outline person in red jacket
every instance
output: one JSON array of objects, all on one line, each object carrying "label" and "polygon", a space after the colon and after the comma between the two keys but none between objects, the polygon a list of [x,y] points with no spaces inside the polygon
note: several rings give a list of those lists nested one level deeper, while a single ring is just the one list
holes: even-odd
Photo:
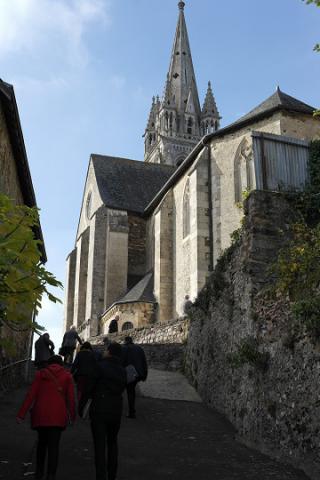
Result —
[{"label": "person in red jacket", "polygon": [[31,428],[38,432],[37,456],[37,461],[35,479],[43,479],[45,468],[46,455],[48,456],[47,465],[47,480],[54,480],[56,475],[58,460],[59,448],[59,444],[62,431],[66,428],[70,418],[71,423],[75,420],[75,404],[73,380],[71,374],[64,369],[62,359],[59,355],[54,355],[49,359],[47,368],[38,371],[21,407],[17,415],[17,422],[21,423],[31,408]]}]

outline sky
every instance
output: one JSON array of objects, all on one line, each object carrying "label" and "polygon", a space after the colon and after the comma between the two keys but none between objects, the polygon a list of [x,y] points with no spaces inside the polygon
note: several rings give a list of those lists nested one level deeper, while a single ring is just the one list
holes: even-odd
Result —
[{"label": "sky", "polygon": [[[0,0],[0,78],[14,85],[37,202],[41,210],[41,221],[48,258],[47,269],[64,282],[66,257],[73,248],[90,153],[97,153],[143,160],[143,135],[150,109],[152,96],[163,93],[178,15],[177,0]],[[320,54],[313,53],[313,47],[320,39],[320,8],[308,6],[301,0],[228,0],[186,0],[185,12],[201,103],[210,79],[224,126],[234,121],[271,95],[279,85],[281,90],[313,106],[320,106]],[[58,347],[63,331],[63,306],[44,301],[38,320],[49,332]],[[63,291],[54,292],[63,299]]]}]

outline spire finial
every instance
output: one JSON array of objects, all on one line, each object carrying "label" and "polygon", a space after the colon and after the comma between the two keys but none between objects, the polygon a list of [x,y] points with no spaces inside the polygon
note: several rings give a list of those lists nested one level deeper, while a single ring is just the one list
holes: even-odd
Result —
[{"label": "spire finial", "polygon": [[183,1],[180,1],[178,4],[178,6],[180,10],[184,10],[185,4]]}]

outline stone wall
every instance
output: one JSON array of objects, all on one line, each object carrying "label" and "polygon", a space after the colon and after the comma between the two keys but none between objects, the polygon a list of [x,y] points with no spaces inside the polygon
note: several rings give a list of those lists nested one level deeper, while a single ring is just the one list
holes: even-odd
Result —
[{"label": "stone wall", "polygon": [[[184,344],[188,338],[189,320],[186,318],[179,318],[181,319],[162,324],[149,325],[132,330],[128,330],[120,333],[108,335],[109,340],[123,342],[126,335],[130,335],[133,339],[135,343],[142,344]],[[90,340],[95,344],[101,344],[106,336],[105,334],[101,336],[94,337]]]},{"label": "stone wall", "polygon": [[105,348],[103,344],[109,341],[115,341],[123,343],[125,336],[130,335],[135,343],[139,344],[145,351],[149,367],[164,370],[174,371],[183,370],[184,366],[185,352],[185,348],[188,335],[189,325],[189,319],[185,318],[180,318],[178,320],[163,324],[157,324],[123,332],[116,334],[102,335],[97,337],[93,337],[90,341],[96,348],[101,350]]},{"label": "stone wall", "polygon": [[128,214],[128,221],[129,230],[128,243],[128,289],[132,288],[146,273],[146,235],[147,237],[146,228],[146,220],[136,215]]},{"label": "stone wall", "polygon": [[[243,237],[239,245],[232,247],[216,269],[215,275],[201,292],[193,310],[186,355],[186,371],[205,402],[225,414],[237,429],[240,436],[249,444],[254,447],[304,468],[314,478],[319,478],[320,470],[319,444],[320,404],[320,359],[319,346],[314,346],[308,338],[299,338],[294,346],[289,341],[291,330],[291,314],[287,306],[274,301],[264,305],[259,294],[271,281],[269,269],[279,250],[288,240],[289,222],[296,220],[296,214],[281,194],[262,192],[253,192],[247,202],[247,215]],[[230,355],[238,354],[240,342],[248,342],[263,361],[241,364],[237,369],[230,363]]]}]

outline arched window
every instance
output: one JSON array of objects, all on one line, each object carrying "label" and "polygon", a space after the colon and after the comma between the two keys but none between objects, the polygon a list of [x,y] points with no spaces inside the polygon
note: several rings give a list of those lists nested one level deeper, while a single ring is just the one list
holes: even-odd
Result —
[{"label": "arched window", "polygon": [[152,143],[152,135],[150,132],[149,137],[149,144],[151,147]]},{"label": "arched window", "polygon": [[190,182],[188,178],[185,188],[183,199],[183,238],[186,238],[190,233]]},{"label": "arched window", "polygon": [[190,135],[192,135],[192,131],[193,123],[192,117],[189,117],[187,127],[187,133]]},{"label": "arched window", "polygon": [[168,112],[165,112],[165,129],[168,130],[169,128],[169,117]]},{"label": "arched window", "polygon": [[133,322],[131,322],[127,321],[129,322],[125,322],[122,327],[122,331],[125,331],[133,329],[134,327],[132,323]]},{"label": "arched window", "polygon": [[243,198],[243,192],[246,190],[251,190],[253,187],[253,162],[252,149],[249,144],[248,140],[245,137],[241,142],[237,149],[234,161],[234,180],[235,202],[237,203],[242,202]]}]

